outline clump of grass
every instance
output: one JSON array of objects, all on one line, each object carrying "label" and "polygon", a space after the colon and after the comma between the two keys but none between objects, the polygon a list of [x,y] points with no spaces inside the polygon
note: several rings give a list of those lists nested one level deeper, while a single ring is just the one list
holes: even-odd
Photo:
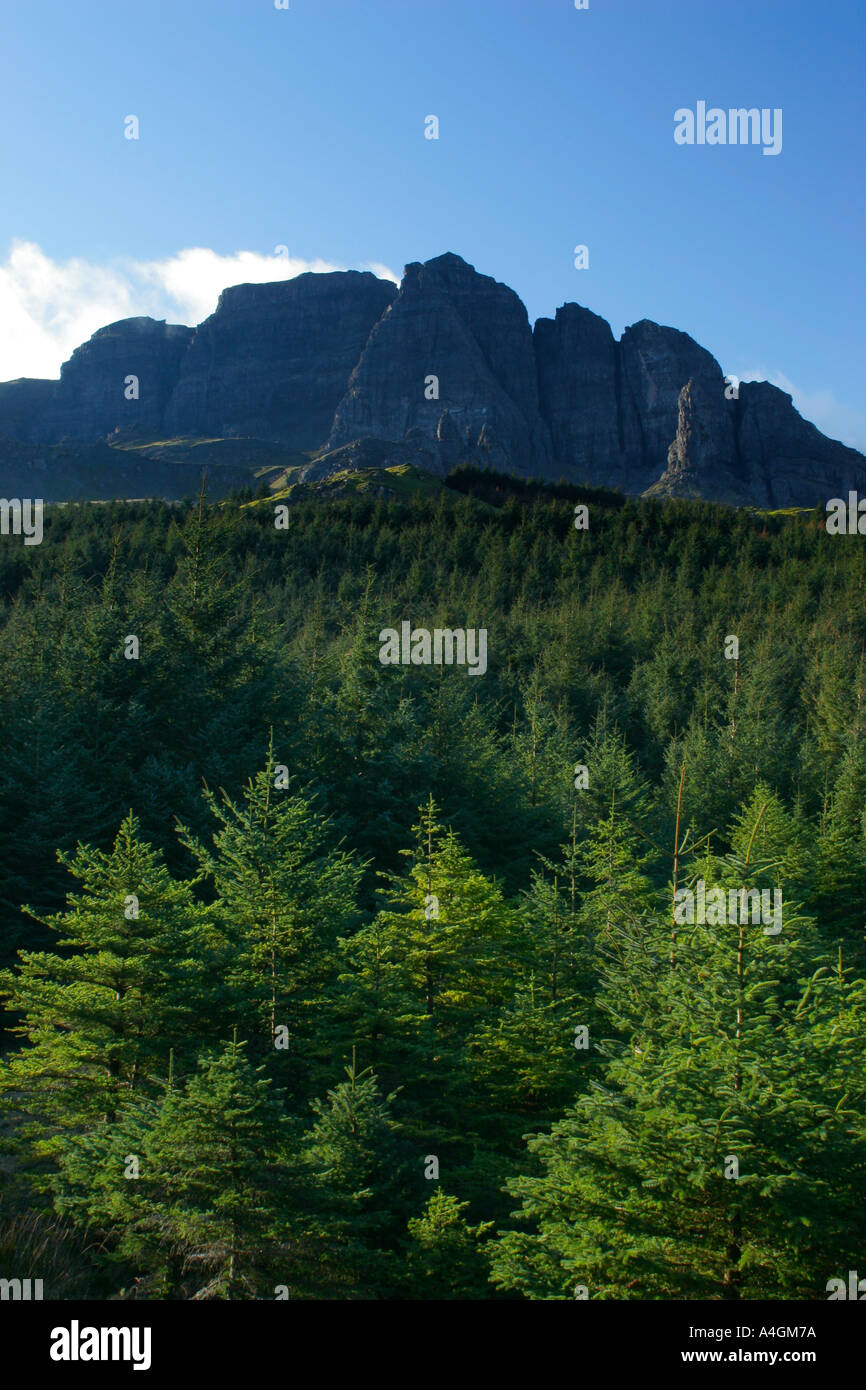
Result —
[{"label": "clump of grass", "polygon": [[25,1212],[0,1216],[0,1278],[43,1280],[43,1299],[80,1299],[106,1296],[97,1286],[98,1278],[87,1253],[86,1241],[70,1224],[52,1213]]}]

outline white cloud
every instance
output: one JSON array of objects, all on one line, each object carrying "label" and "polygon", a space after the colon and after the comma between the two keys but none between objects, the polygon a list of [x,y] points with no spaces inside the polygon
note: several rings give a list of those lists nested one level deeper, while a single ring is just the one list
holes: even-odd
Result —
[{"label": "white cloud", "polygon": [[[57,377],[62,362],[99,328],[118,319],[143,315],[194,326],[214,310],[220,290],[233,284],[288,279],[307,271],[323,272],[347,268],[321,260],[307,261],[281,253],[266,255],[248,251],[223,256],[207,248],[187,248],[162,261],[115,260],[103,266],[77,258],[55,262],[34,243],[15,240],[5,262],[0,263],[0,324],[4,327],[0,344],[0,382],[22,376]],[[399,283],[399,276],[378,262],[356,266]]]},{"label": "white cloud", "polygon": [[763,367],[738,373],[740,381],[767,381],[791,395],[795,406],[803,418],[812,423],[827,436],[840,441],[850,447],[866,452],[866,417],[859,411],[842,403],[829,389],[808,392],[798,387],[780,370],[770,371]]}]

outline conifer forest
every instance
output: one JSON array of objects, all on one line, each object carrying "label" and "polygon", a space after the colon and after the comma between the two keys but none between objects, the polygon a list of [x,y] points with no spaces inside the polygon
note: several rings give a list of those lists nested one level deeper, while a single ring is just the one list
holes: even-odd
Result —
[{"label": "conifer forest", "polygon": [[866,1139],[866,574],[860,537],[828,534],[822,510],[771,512],[683,500],[654,501],[462,468],[433,490],[305,496],[282,511],[267,496],[47,506],[44,545],[0,547],[0,1264],[42,1279],[54,1299],[184,1300],[820,1300],[864,1258]]}]

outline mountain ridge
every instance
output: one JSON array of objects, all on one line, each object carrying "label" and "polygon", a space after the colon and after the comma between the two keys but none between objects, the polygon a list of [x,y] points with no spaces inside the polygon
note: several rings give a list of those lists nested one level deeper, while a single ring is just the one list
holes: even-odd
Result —
[{"label": "mountain ridge", "polygon": [[[572,301],[532,324],[517,293],[449,252],[426,262],[408,262],[400,287],[367,271],[308,272],[293,279],[226,287],[213,314],[195,328],[141,316],[107,324],[74,350],[57,380],[26,378],[0,383],[0,487],[6,487],[3,439],[34,446],[122,444],[170,439],[270,441],[276,448],[310,456],[298,480],[317,480],[371,456],[362,441],[375,441],[376,467],[411,465],[443,477],[458,464],[489,467],[512,475],[616,488],[631,495],[700,497],[736,505],[811,506],[852,489],[866,490],[866,456],[821,433],[798,414],[789,395],[765,381],[732,385],[711,353],[683,331],[642,318],[615,338],[607,320]],[[153,474],[160,491],[170,485],[162,468]]]}]

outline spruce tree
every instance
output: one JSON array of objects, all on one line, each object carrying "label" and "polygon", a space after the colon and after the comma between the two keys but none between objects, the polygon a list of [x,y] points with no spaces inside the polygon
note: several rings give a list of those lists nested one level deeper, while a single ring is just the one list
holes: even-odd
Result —
[{"label": "spruce tree", "polygon": [[[861,1021],[853,1008],[864,986],[836,979],[823,964],[813,925],[786,900],[781,933],[744,920],[747,891],[769,866],[753,865],[747,856],[730,855],[715,863],[714,883],[741,903],[738,922],[673,923],[659,914],[644,919],[640,938],[609,959],[600,1002],[617,1031],[598,1047],[598,1079],[551,1130],[528,1141],[536,1167],[508,1185],[519,1201],[519,1228],[502,1234],[492,1258],[496,1284],[534,1298],[585,1296],[604,1298],[818,1297],[822,1272],[851,1257],[865,1230],[849,1180],[838,1184],[835,1205],[826,1203],[828,1145],[838,1172],[851,1174],[863,1160],[863,1134],[857,1118],[864,1094]],[[809,1017],[808,1046],[804,1052],[804,1020]]]},{"label": "spruce tree", "polygon": [[351,1062],[345,1069],[346,1078],[310,1104],[316,1120],[302,1141],[301,1158],[309,1179],[306,1253],[316,1258],[307,1268],[307,1287],[313,1286],[318,1296],[333,1296],[338,1289],[347,1297],[380,1297],[392,1295],[401,1279],[397,1248],[412,1198],[412,1152],[391,1112],[396,1093],[382,1095],[373,1069],[358,1070],[354,1051]]},{"label": "spruce tree", "polygon": [[264,768],[249,781],[240,801],[205,790],[204,800],[216,824],[208,847],[183,827],[180,838],[196,860],[201,878],[211,883],[217,896],[212,909],[232,947],[232,960],[227,974],[235,1020],[254,1037],[257,1057],[268,1057],[275,1066],[282,1059],[281,1081],[294,1092],[309,1084],[310,1069],[330,1063],[328,982],[333,977],[336,938],[354,924],[355,899],[360,873],[353,857],[335,845],[328,824],[302,792],[291,791],[286,770],[279,768],[271,745]]},{"label": "spruce tree", "polygon": [[440,826],[432,797],[420,810],[415,847],[401,852],[410,862],[404,877],[387,875],[387,905],[373,921],[344,943],[341,1010],[348,1030],[372,1057],[388,1085],[404,1087],[404,1103],[426,1113],[419,1132],[429,1142],[465,1128],[459,1119],[469,1101],[461,1069],[466,1040],[479,1017],[503,1004],[512,994],[512,956],[519,947],[518,919],[498,888],[481,874],[453,832]]},{"label": "spruce tree", "polygon": [[427,1203],[421,1216],[408,1221],[407,1273],[410,1298],[429,1300],[452,1300],[485,1299],[491,1296],[487,1269],[482,1250],[484,1239],[494,1223],[488,1222],[472,1227],[467,1222],[464,1214],[470,1205],[437,1187]]},{"label": "spruce tree", "polygon": [[266,1077],[246,1060],[244,1044],[236,1040],[203,1057],[184,1085],[167,1087],[160,1103],[129,1104],[116,1122],[81,1140],[72,1139],[61,1159],[56,1204],[59,1211],[101,1229],[116,1242],[117,1254],[143,1273],[144,1288],[164,1297],[244,1299],[274,1296],[274,1286],[284,1281],[292,1222],[300,1203],[286,1155],[287,1125],[281,1104]]},{"label": "spruce tree", "polygon": [[50,1153],[59,1145],[62,1130],[85,1128],[112,1116],[123,1099],[134,1090],[151,1091],[165,1073],[171,1048],[192,1053],[214,1032],[222,994],[220,978],[226,959],[207,910],[194,901],[188,885],[173,880],[158,853],[142,840],[137,819],[131,814],[123,821],[110,853],[83,846],[59,859],[80,885],[80,891],[69,894],[67,910],[44,920],[64,954],[23,951],[18,966],[0,975],[0,993],[18,1020],[12,1029],[23,1045],[0,1065],[0,1088],[5,1104],[29,1117],[17,1137],[34,1141],[33,1155]]},{"label": "spruce tree", "polygon": [[812,889],[810,905],[822,930],[830,940],[842,940],[848,959],[864,962],[864,922],[866,918],[866,769],[866,743],[844,756],[835,785],[822,812],[817,835],[811,847]]}]

